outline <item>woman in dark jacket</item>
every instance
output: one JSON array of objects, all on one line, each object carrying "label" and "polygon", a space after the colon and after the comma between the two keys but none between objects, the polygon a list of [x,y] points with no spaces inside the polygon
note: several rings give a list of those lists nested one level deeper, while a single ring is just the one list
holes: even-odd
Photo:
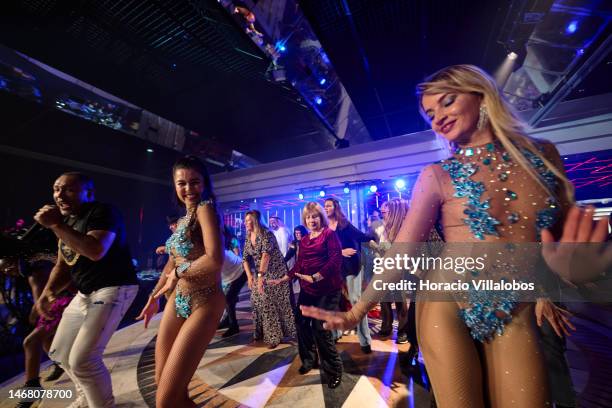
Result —
[{"label": "woman in dark jacket", "polygon": [[303,237],[305,237],[308,233],[307,229],[303,225],[299,225],[294,228],[293,235],[294,239],[289,246],[289,248],[284,258],[285,262],[286,262],[290,268],[292,265],[289,266],[289,262],[295,257],[296,260],[299,247],[299,243]]},{"label": "woman in dark jacket", "polygon": [[[335,231],[340,240],[342,248],[342,274],[346,284],[348,299],[352,305],[358,302],[361,296],[363,275],[360,270],[361,269],[360,256],[360,243],[376,239],[364,233],[351,224],[343,212],[338,200],[331,198],[325,199],[325,211],[329,221],[329,228]],[[371,341],[372,343],[367,315],[361,321],[357,327],[357,333],[362,351],[366,354],[371,353]],[[342,332],[338,332],[337,337],[341,337]]]}]

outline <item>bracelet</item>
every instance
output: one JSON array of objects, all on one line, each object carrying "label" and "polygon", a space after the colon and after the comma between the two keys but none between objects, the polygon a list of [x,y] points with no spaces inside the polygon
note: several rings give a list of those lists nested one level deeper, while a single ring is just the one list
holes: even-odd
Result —
[{"label": "bracelet", "polygon": [[175,276],[178,278],[176,279],[180,279],[183,274],[188,270],[191,265],[191,262],[186,262],[180,265],[175,268]]}]

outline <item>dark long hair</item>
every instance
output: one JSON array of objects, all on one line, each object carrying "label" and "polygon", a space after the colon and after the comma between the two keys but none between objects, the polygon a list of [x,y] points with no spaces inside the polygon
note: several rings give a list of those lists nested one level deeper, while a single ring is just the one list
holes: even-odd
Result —
[{"label": "dark long hair", "polygon": [[299,230],[301,233],[303,239],[308,233],[307,229],[302,225],[297,225],[294,229],[293,235],[294,241],[297,241],[295,234],[295,232]]},{"label": "dark long hair", "polygon": [[[216,209],[216,197],[213,191],[211,179],[208,171],[205,165],[198,157],[191,155],[187,155],[177,160],[173,166],[172,171],[173,178],[176,171],[180,169],[189,169],[197,171],[202,176],[203,182],[202,200],[212,200]],[[175,191],[175,199],[178,205],[185,208],[185,203],[182,203]]]},{"label": "dark long hair", "polygon": [[343,213],[342,208],[338,200],[333,198],[328,198],[324,201],[329,201],[333,203],[334,209],[334,218],[335,218],[337,222],[339,227],[344,228],[349,222],[345,214]]}]

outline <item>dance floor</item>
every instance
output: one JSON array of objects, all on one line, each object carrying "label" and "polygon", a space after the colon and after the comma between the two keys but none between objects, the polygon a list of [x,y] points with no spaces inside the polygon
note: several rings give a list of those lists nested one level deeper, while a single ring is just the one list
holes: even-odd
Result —
[{"label": "dance floor", "polygon": [[[237,314],[241,323],[241,333],[228,339],[221,339],[222,330],[218,332],[202,360],[190,385],[190,394],[200,407],[338,407],[373,407],[396,406],[421,408],[431,406],[426,376],[419,366],[407,367],[400,363],[403,353],[409,350],[410,344],[396,345],[393,339],[379,339],[376,335],[380,322],[371,318],[373,335],[372,354],[362,354],[356,335],[344,336],[337,344],[346,369],[341,386],[333,391],[327,388],[325,375],[315,369],[303,376],[297,372],[300,365],[296,343],[282,344],[272,351],[262,343],[251,343],[252,331],[248,293],[242,292]],[[154,407],[155,394],[154,375],[154,345],[161,315],[157,315],[146,331],[141,321],[116,332],[106,350],[104,361],[111,371],[114,392],[118,407]],[[609,386],[612,378],[612,320],[609,312],[590,320],[579,318],[575,320],[578,330],[568,342],[568,357],[576,390],[582,407],[612,407],[612,391]],[[0,385],[0,408],[13,407],[17,401],[7,399],[8,389],[16,389],[23,384],[23,377],[19,376]],[[47,383],[42,386],[56,388],[74,388],[65,374],[53,384]],[[65,400],[44,400],[38,407],[65,407],[69,403]]]}]

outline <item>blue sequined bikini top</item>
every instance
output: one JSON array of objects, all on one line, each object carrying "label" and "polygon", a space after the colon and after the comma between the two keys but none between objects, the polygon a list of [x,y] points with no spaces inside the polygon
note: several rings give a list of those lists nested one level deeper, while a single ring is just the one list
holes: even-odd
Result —
[{"label": "blue sequined bikini top", "polygon": [[166,252],[173,256],[187,257],[190,253],[194,246],[194,245],[191,239],[191,232],[196,228],[196,216],[197,208],[206,204],[213,204],[212,200],[204,200],[200,202],[196,208],[190,211],[178,221],[176,231],[166,240]]},{"label": "blue sequined bikini top", "polygon": [[[512,173],[510,169],[513,164],[510,156],[499,143],[489,143],[480,147],[469,147],[456,149],[453,157],[438,162],[449,175],[455,190],[454,197],[461,198],[467,198],[464,213],[468,218],[462,219],[476,239],[484,240],[486,235],[499,236],[497,228],[502,222],[489,214],[490,204],[490,199],[482,199],[483,194],[486,190],[484,183],[473,180],[472,176],[479,171],[481,167],[488,168],[491,173],[497,173],[497,179],[504,184]],[[557,180],[552,171],[548,169],[542,159],[537,155],[526,149],[520,149],[523,155],[540,176],[551,192],[557,188]],[[556,197],[548,197],[545,202],[547,207],[538,211],[535,219],[538,236],[542,229],[551,227],[556,221],[558,214],[558,203]],[[506,194],[505,201],[515,201],[518,197],[518,193],[505,188]],[[519,221],[519,214],[514,212],[507,215],[507,221],[510,225]],[[458,160],[458,156],[465,156],[469,160],[465,162]],[[496,153],[501,153],[500,159]]]}]

